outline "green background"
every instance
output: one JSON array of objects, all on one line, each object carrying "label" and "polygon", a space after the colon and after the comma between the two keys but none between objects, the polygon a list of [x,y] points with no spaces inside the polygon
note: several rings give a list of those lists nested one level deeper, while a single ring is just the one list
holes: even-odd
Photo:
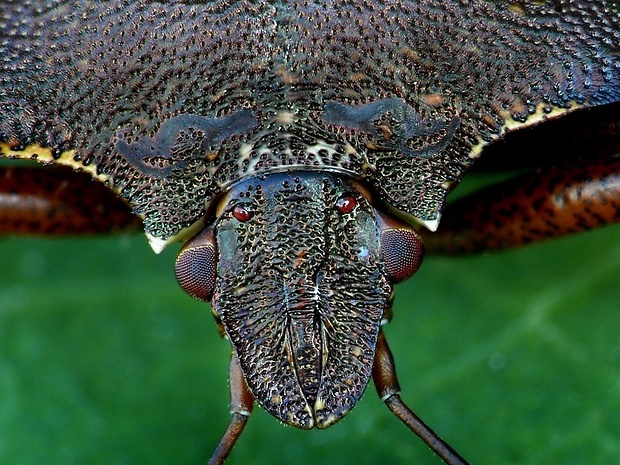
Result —
[{"label": "green background", "polygon": [[[4,238],[0,243],[0,465],[64,464],[205,464],[228,423],[227,342],[219,338],[207,305],[190,299],[177,287],[172,272],[177,246],[158,256],[152,253],[141,235],[75,240]],[[620,453],[620,284],[620,227],[614,227],[504,253],[464,258],[427,257],[418,275],[398,288],[393,322],[385,330],[395,356],[405,401],[452,445],[474,464],[616,464]],[[357,407],[341,422],[324,431],[300,431],[280,424],[258,407],[231,456],[229,464],[370,464],[441,463],[379,401],[371,385]]]}]

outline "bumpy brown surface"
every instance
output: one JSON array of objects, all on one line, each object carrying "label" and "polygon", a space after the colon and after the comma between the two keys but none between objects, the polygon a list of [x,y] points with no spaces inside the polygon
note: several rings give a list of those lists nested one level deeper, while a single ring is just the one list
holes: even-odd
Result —
[{"label": "bumpy brown surface", "polygon": [[[394,206],[428,221],[439,216],[449,184],[457,182],[471,164],[472,147],[500,136],[505,130],[534,122],[558,108],[604,104],[620,99],[620,14],[615,0],[510,2],[506,1],[441,0],[385,2],[354,0],[334,2],[131,2],[3,1],[0,10],[0,153],[31,157],[47,147],[66,164],[68,152],[79,165],[96,166],[96,172],[119,192],[144,219],[148,233],[165,240],[204,215],[205,204],[226,185],[248,174],[291,166],[327,167],[366,178]],[[382,100],[390,103],[380,111],[333,120],[333,105],[364,106]]]},{"label": "bumpy brown surface", "polygon": [[138,218],[132,214],[128,206],[112,192],[100,183],[93,181],[89,174],[73,172],[70,168],[60,166],[53,169],[17,167],[0,167],[0,233],[12,233],[56,235],[73,234],[104,233],[124,229],[138,229],[142,226]]},{"label": "bumpy brown surface", "polygon": [[448,206],[446,210],[446,216],[437,233],[425,235],[425,243],[431,250],[446,253],[476,252],[513,247],[567,234],[588,230],[620,221],[620,161],[616,159],[606,159],[601,161],[567,166],[552,166],[533,175],[520,176],[508,182],[488,188]]}]

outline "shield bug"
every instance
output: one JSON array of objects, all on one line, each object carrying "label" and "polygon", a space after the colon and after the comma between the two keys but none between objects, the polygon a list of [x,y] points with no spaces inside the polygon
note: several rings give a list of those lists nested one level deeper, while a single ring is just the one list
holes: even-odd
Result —
[{"label": "shield bug", "polygon": [[[553,125],[552,120],[565,118],[566,124],[536,136],[543,141],[568,129],[598,133],[607,141],[598,161],[588,156],[588,166],[555,166],[521,196],[508,189],[500,197],[485,190],[483,207],[458,206],[443,230],[425,240],[429,246],[445,249],[507,246],[617,221],[618,212],[617,163],[612,160],[618,139],[620,13],[614,1],[555,3],[541,2],[389,2],[241,2],[229,3],[75,2],[6,3],[0,25],[2,61],[0,68],[0,154],[10,158],[27,158],[72,169],[53,173],[51,182],[14,182],[23,172],[15,167],[3,171],[6,194],[24,208],[15,213],[7,207],[8,229],[69,231],[59,213],[68,209],[88,223],[109,219],[109,228],[134,224],[132,214],[141,219],[150,244],[157,253],[176,240],[185,242],[174,267],[178,282],[189,295],[210,302],[219,329],[232,343],[230,374],[232,420],[210,461],[219,464],[229,455],[256,401],[280,421],[301,428],[326,428],[344,417],[355,405],[372,377],[382,401],[448,464],[466,463],[403,403],[391,354],[381,326],[391,319],[393,285],[411,276],[421,264],[424,247],[418,228],[436,231],[447,195],[485,152],[528,127]],[[73,171],[85,172],[111,192],[75,194]],[[32,222],[21,194],[23,185],[34,185],[40,199],[32,207],[43,212]],[[117,215],[107,195],[119,197],[132,211]],[[97,209],[80,208],[85,199]]]}]

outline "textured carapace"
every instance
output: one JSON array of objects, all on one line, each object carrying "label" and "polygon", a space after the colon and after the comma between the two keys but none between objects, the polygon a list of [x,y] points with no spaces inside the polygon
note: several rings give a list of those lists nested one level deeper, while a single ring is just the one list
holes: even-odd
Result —
[{"label": "textured carapace", "polygon": [[[203,298],[213,290],[211,299],[215,312],[234,348],[247,383],[255,399],[281,421],[303,428],[326,427],[340,419],[355,405],[369,381],[378,331],[392,291],[392,282],[407,277],[401,267],[396,278],[385,263],[399,262],[399,255],[420,257],[421,242],[409,226],[378,212],[370,202],[367,190],[356,181],[332,174],[315,172],[295,172],[247,179],[233,186],[218,203],[215,221],[182,249],[177,262],[177,276],[183,288],[194,297]],[[405,247],[383,249],[385,233],[415,236],[411,252]],[[205,281],[205,276],[210,276],[217,261],[216,278]],[[237,215],[238,211],[251,212],[250,217]],[[417,269],[408,267],[409,276]]]},{"label": "textured carapace", "polygon": [[49,0],[2,2],[0,21],[0,151],[5,156],[29,157],[83,169],[113,187],[142,218],[154,248],[159,250],[172,240],[191,234],[186,228],[203,220],[208,203],[229,185],[249,175],[296,168],[336,170],[368,181],[385,201],[432,226],[439,217],[446,193],[461,177],[485,144],[507,132],[582,106],[600,105],[620,98],[620,17],[616,0],[535,1],[481,0],[369,1],[253,1],[171,2],[71,1]]}]

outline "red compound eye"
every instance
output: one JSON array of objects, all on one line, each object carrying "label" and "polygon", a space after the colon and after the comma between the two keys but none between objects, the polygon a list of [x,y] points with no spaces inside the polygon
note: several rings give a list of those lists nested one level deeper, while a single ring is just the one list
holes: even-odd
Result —
[{"label": "red compound eye", "polygon": [[210,230],[205,231],[189,241],[181,250],[177,258],[175,265],[175,275],[179,284],[184,291],[191,296],[200,300],[208,301],[211,298],[215,285],[217,273],[217,255],[213,236]]},{"label": "red compound eye", "polygon": [[336,206],[339,212],[343,214],[349,213],[354,209],[357,204],[357,201],[354,196],[348,195],[343,196],[337,201]]},{"label": "red compound eye", "polygon": [[387,272],[395,282],[400,282],[410,277],[417,271],[421,264],[424,253],[424,246],[420,238],[413,228],[399,219],[378,212],[377,218],[381,233],[380,238],[382,255],[384,260]]},{"label": "red compound eye", "polygon": [[249,221],[253,216],[253,212],[249,209],[246,207],[242,205],[236,205],[233,210],[232,213],[234,217],[238,220],[242,222]]},{"label": "red compound eye", "polygon": [[418,236],[411,230],[403,228],[401,229],[390,229],[382,231],[381,236],[381,246],[387,271],[392,278],[397,282],[402,281],[412,276],[418,269],[422,261],[424,251],[424,247]]}]

